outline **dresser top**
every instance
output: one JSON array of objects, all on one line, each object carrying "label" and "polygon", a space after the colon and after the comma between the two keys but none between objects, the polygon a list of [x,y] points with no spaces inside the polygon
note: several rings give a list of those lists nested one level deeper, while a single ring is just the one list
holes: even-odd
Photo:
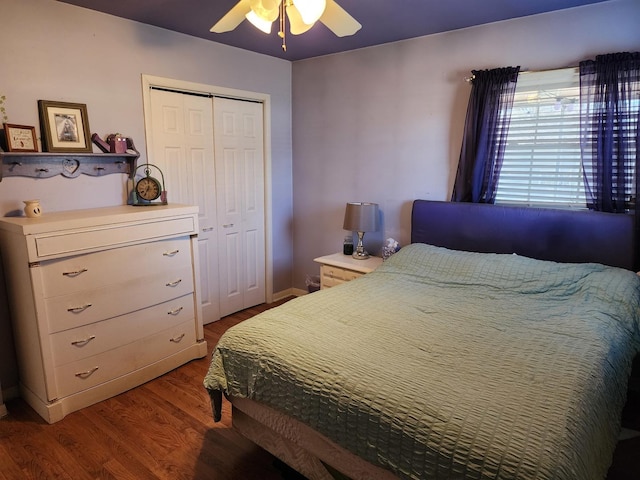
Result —
[{"label": "dresser top", "polygon": [[168,205],[140,206],[123,205],[89,209],[74,210],[54,212],[46,212],[40,217],[33,218],[21,217],[0,217],[0,230],[10,231],[24,235],[33,235],[42,233],[73,229],[77,229],[128,222],[147,221],[189,215],[198,215],[198,206],[175,204]]}]

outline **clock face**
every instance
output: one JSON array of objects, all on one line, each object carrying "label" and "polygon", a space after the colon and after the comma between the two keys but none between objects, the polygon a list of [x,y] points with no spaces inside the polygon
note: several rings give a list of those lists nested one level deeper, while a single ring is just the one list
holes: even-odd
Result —
[{"label": "clock face", "polygon": [[161,192],[161,187],[158,181],[152,177],[144,177],[138,181],[135,188],[137,196],[140,198],[147,201],[151,201],[156,199],[160,196]]}]

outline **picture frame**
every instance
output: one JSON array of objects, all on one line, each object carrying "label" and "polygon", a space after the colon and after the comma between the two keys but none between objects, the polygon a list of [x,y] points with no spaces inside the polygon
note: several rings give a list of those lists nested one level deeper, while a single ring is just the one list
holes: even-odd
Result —
[{"label": "picture frame", "polygon": [[53,101],[39,100],[38,107],[40,119],[42,146],[42,152],[77,153],[92,153],[91,137],[86,104]]},{"label": "picture frame", "polygon": [[38,152],[38,148],[35,127],[31,126],[3,123],[7,149],[8,152]]}]

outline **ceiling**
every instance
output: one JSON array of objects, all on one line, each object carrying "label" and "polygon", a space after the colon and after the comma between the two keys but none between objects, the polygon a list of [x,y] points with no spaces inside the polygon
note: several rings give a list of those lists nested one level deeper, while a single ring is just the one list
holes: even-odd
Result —
[{"label": "ceiling", "polygon": [[287,35],[287,52],[282,50],[276,22],[270,36],[262,33],[245,20],[233,31],[221,34],[211,33],[210,28],[236,4],[238,0],[58,0],[65,3],[71,4],[217,42],[268,55],[294,61],[453,30],[510,19],[601,2],[607,0],[335,0],[363,26],[354,36],[338,38],[319,21],[307,32],[299,36]]}]

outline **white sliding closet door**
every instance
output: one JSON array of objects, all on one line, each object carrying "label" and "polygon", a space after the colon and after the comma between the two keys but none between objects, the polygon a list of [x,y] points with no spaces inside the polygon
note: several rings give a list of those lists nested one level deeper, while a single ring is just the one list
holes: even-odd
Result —
[{"label": "white sliding closet door", "polygon": [[200,230],[198,235],[199,259],[200,293],[204,324],[220,319],[219,303],[217,234],[216,227],[216,211],[213,118],[211,98],[167,91],[152,89],[150,93],[151,99],[151,107],[152,137],[149,143],[149,162],[158,166],[164,173],[169,203],[178,203],[198,205]]},{"label": "white sliding closet door", "polygon": [[146,119],[151,122],[149,145],[149,162],[161,168],[164,173],[169,203],[198,204],[200,231],[198,237],[200,265],[201,302],[204,324],[217,320],[221,317],[266,301],[264,137],[262,103],[151,89],[150,94],[150,114]]},{"label": "white sliding closet door", "polygon": [[218,211],[219,280],[220,286],[220,310],[222,316],[265,302],[265,248],[263,118],[263,107],[261,103],[219,98],[214,98],[214,119],[216,170],[216,188]]}]

